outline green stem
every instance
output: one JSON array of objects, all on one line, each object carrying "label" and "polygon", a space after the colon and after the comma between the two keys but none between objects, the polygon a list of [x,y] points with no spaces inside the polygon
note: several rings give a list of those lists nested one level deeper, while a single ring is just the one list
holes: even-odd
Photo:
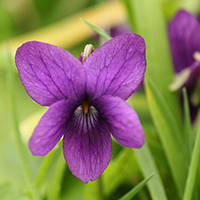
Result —
[{"label": "green stem", "polygon": [[100,200],[105,200],[104,192],[103,187],[103,180],[101,176],[98,178],[98,182],[99,194]]},{"label": "green stem", "polygon": [[54,148],[43,160],[38,172],[38,173],[36,177],[36,183],[39,188],[44,182],[46,178],[49,171],[51,165],[54,159],[56,151]]},{"label": "green stem", "polygon": [[23,172],[29,189],[31,193],[34,200],[40,200],[40,196],[35,184],[34,179],[31,172],[29,160],[28,158],[26,149],[23,142],[22,141],[21,135],[19,130],[18,121],[15,103],[14,86],[14,73],[12,69],[13,63],[13,61],[9,49],[8,51],[9,61],[9,65],[10,65],[7,70],[8,91],[10,107],[11,117],[11,118],[13,126],[13,130],[16,143],[17,147],[21,162],[21,164],[23,168]]},{"label": "green stem", "polygon": [[56,162],[53,170],[52,175],[49,181],[47,195],[47,199],[50,200],[60,200],[60,194],[62,186],[61,185],[62,182],[64,177],[64,173],[67,165],[64,159],[63,153],[62,150],[62,145],[60,145],[58,151],[58,158]]},{"label": "green stem", "polygon": [[184,116],[185,114],[184,121],[184,129],[185,143],[187,146],[188,152],[188,156],[190,162],[192,150],[192,130],[190,116],[190,110],[189,106],[188,97],[187,93],[186,88],[183,88],[182,93],[183,91],[184,105]]},{"label": "green stem", "polygon": [[192,155],[191,163],[190,166],[187,180],[185,189],[184,196],[183,200],[190,200],[192,197],[193,190],[194,188],[195,180],[197,172],[198,165],[200,153],[200,125],[199,125],[195,143]]},{"label": "green stem", "polygon": [[148,189],[150,193],[151,199],[158,200],[167,200],[167,198],[163,184],[158,170],[156,165],[149,147],[147,141],[144,146],[140,149],[135,149],[134,151],[138,161],[139,166],[144,177],[148,177],[149,175],[150,174],[155,173],[155,175],[153,179],[147,184]]}]

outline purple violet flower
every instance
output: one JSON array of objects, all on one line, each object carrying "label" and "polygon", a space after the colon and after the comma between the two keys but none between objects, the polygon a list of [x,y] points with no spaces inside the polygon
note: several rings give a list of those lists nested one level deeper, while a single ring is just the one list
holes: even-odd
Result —
[{"label": "purple violet flower", "polygon": [[116,37],[116,36],[130,32],[130,29],[126,23],[122,23],[124,24],[121,24],[117,26],[111,28],[110,30],[110,34],[112,37]]},{"label": "purple violet flower", "polygon": [[198,109],[196,108],[200,107],[200,92],[199,94],[200,88],[200,24],[195,16],[191,15],[191,14],[184,10],[179,10],[172,21],[169,25],[169,38],[171,49],[172,55],[175,71],[177,74],[176,78],[174,82],[170,87],[175,90],[179,89],[184,86],[187,88],[188,93],[190,101],[191,115],[192,119],[194,119]]},{"label": "purple violet flower", "polygon": [[[86,184],[89,180],[93,181],[98,178],[108,165],[111,157],[111,135],[123,146],[134,148],[139,148],[144,144],[145,138],[140,122],[136,113],[125,101],[131,96],[140,84],[143,79],[146,67],[145,52],[145,44],[143,38],[135,34],[129,33],[111,39],[88,56],[83,63],[82,63],[68,52],[56,46],[36,41],[28,42],[19,47],[16,53],[16,65],[18,69],[21,80],[27,92],[34,101],[43,106],[49,106],[48,110],[41,119],[34,131],[29,143],[30,149],[34,155],[44,156],[51,151],[63,136],[63,148],[64,156],[71,172]],[[83,52],[87,54],[87,49]]]}]

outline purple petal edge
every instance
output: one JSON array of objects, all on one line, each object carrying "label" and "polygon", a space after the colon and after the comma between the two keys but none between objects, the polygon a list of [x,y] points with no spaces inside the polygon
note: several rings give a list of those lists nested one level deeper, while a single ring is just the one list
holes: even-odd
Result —
[{"label": "purple petal edge", "polygon": [[135,111],[124,101],[118,97],[108,96],[110,95],[105,95],[94,101],[94,105],[105,119],[109,122],[110,130],[113,136],[118,142],[120,144],[127,147],[134,148],[139,148],[144,144],[145,140],[145,136],[141,125],[138,117]]},{"label": "purple petal edge", "polygon": [[16,53],[15,59],[16,65],[18,69],[20,78],[27,92],[32,99],[38,103],[43,106],[49,106],[59,100],[64,99],[70,99],[78,101],[83,98],[85,89],[85,70],[82,66],[81,62],[75,58],[68,52],[56,46],[40,42],[35,41],[31,41],[26,43],[19,47]]},{"label": "purple petal edge", "polygon": [[77,105],[73,102],[68,100],[60,100],[52,105],[48,110],[43,116],[39,122],[32,135],[29,142],[29,147],[33,155],[36,155],[43,156],[50,152],[55,146],[59,141],[64,134],[66,129],[66,125],[65,125],[67,121],[71,116],[73,112]]},{"label": "purple petal edge", "polygon": [[140,36],[132,33],[128,33],[115,37],[104,44],[92,53],[89,58],[85,61],[84,66],[87,71],[87,78],[86,91],[88,95],[90,100],[96,99],[104,95],[110,95],[117,96],[125,100],[129,98],[132,94],[139,86],[143,79],[146,67],[145,50],[145,44],[144,39]]}]

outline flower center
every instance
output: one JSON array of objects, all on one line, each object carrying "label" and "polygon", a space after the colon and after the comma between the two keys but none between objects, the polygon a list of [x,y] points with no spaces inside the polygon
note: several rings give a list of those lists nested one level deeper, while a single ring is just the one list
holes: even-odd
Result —
[{"label": "flower center", "polygon": [[82,102],[82,108],[85,114],[87,114],[90,108],[90,101],[86,100]]}]

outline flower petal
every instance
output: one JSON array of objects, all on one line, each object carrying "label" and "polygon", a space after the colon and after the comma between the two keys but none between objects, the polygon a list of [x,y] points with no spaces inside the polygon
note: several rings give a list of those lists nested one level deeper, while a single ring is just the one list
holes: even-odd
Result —
[{"label": "flower petal", "polygon": [[197,83],[197,82],[200,77],[200,62],[196,61],[195,61],[192,65],[184,69],[176,75],[174,80],[172,84],[170,86],[170,90],[172,91],[176,91],[178,90],[184,86],[188,88],[189,89],[194,88]]},{"label": "flower petal", "polygon": [[30,149],[34,155],[38,155],[43,156],[50,152],[58,142],[60,140],[64,133],[66,128],[66,123],[69,118],[74,110],[76,109],[76,104],[73,102],[69,100],[60,100],[52,105],[45,114],[44,114],[39,123],[35,129],[31,138],[29,142],[29,145]]},{"label": "flower petal", "polygon": [[135,111],[124,101],[118,97],[108,96],[110,95],[106,95],[94,101],[94,105],[103,117],[104,118],[109,122],[110,126],[110,130],[113,136],[121,145],[132,148],[139,148],[144,144],[145,140],[145,138],[143,130],[137,115]]},{"label": "flower petal", "polygon": [[64,155],[70,170],[71,170],[72,174],[79,178],[82,181],[86,183],[90,180],[93,181],[98,178],[105,169],[109,163],[111,157],[112,147],[111,137],[109,131],[107,124],[101,117],[98,113],[88,114],[86,115],[82,114],[82,111],[76,111],[73,117],[68,125],[68,127],[64,136],[63,143],[63,149]]},{"label": "flower petal", "polygon": [[196,87],[194,86],[198,83],[197,82],[200,78],[200,62],[196,61],[191,65],[190,70],[191,68],[191,72],[186,83],[186,87],[191,87],[189,86]]},{"label": "flower petal", "polygon": [[31,41],[33,42],[28,42],[19,47],[16,53],[16,65],[18,69],[21,80],[27,92],[35,101],[41,105],[48,106],[59,100],[64,99],[72,99],[77,100],[83,97],[85,89],[85,72],[80,61],[75,58],[68,52],[58,47],[48,44],[35,41]]},{"label": "flower petal", "polygon": [[93,100],[105,94],[117,96],[123,99],[127,99],[137,88],[143,79],[144,74],[146,66],[145,53],[145,44],[143,38],[137,35],[132,33],[123,34],[114,38],[110,40],[100,47],[89,56],[85,62],[84,65],[87,71],[87,82],[86,89],[89,99]]},{"label": "flower petal", "polygon": [[197,19],[189,13],[187,11],[181,10],[176,14],[176,15],[172,21],[169,26],[169,37],[171,48],[173,60],[176,72],[180,72],[183,69],[190,66],[195,61],[194,58],[194,53],[199,51],[200,53],[200,39],[199,41],[200,33],[200,25]]}]

